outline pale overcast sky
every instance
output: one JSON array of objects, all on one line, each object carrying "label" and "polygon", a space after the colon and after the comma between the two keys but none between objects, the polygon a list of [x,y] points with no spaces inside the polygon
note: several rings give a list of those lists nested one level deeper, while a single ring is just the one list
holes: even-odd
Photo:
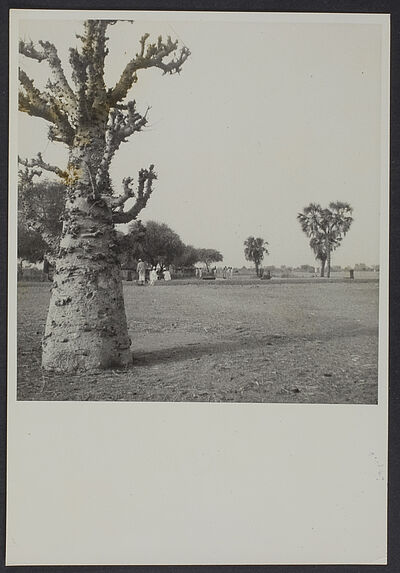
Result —
[{"label": "pale overcast sky", "polygon": [[[348,201],[354,208],[354,223],[342,245],[333,256],[333,264],[350,265],[360,262],[379,263],[379,227],[381,172],[381,73],[382,26],[374,23],[322,23],[263,21],[262,17],[254,22],[213,20],[200,15],[183,20],[171,14],[156,22],[148,15],[131,24],[124,22],[111,27],[106,74],[108,86],[114,85],[126,63],[138,50],[139,36],[148,31],[156,39],[159,34],[175,37],[188,46],[192,54],[184,66],[181,75],[163,76],[157,69],[139,72],[139,81],[129,94],[143,112],[151,105],[148,127],[121,146],[112,166],[114,188],[119,191],[124,176],[136,176],[139,169],[154,162],[159,179],[148,205],[141,215],[143,221],[153,219],[169,224],[187,244],[221,250],[226,265],[244,265],[243,242],[249,235],[260,236],[269,242],[270,255],[263,264],[287,265],[314,264],[314,257],[296,219],[297,212],[312,201],[326,206],[334,200]],[[41,151],[46,161],[65,165],[67,154],[61,144],[48,143],[46,122],[19,113],[19,155],[30,157]],[[48,40],[55,44],[63,61],[68,62],[68,48],[79,43],[74,34],[81,30],[81,21],[39,20],[20,21],[20,36],[25,39]],[[38,64],[21,57],[21,65],[40,85],[47,76],[46,63]]]}]

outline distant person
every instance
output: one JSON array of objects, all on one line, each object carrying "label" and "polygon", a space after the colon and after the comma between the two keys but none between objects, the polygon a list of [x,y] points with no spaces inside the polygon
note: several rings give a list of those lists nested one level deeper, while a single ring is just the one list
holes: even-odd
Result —
[{"label": "distant person", "polygon": [[150,271],[149,279],[149,283],[151,286],[155,286],[154,285],[157,280],[157,275],[156,268],[153,266]]},{"label": "distant person", "polygon": [[138,285],[144,285],[145,283],[146,267],[146,263],[140,259],[139,258],[138,262],[136,270],[137,270],[138,276]]},{"label": "distant person", "polygon": [[224,265],[222,273],[223,279],[226,279],[227,277],[227,267],[225,266]]},{"label": "distant person", "polygon": [[165,269],[164,274],[163,272],[164,278],[165,281],[170,281],[171,279],[171,275],[169,269]]}]

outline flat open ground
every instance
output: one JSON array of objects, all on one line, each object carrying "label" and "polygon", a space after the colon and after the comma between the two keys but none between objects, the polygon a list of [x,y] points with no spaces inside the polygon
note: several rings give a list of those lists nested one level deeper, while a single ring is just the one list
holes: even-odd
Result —
[{"label": "flat open ground", "polygon": [[42,372],[40,365],[41,342],[50,294],[50,283],[20,283],[18,289],[18,400],[95,400],[326,403],[377,404],[378,302],[378,281],[350,281],[308,280],[284,281],[207,282],[203,281],[185,283],[180,281],[143,287],[128,282],[124,286],[126,309],[134,358],[132,366],[126,370],[103,371],[86,375],[56,375]]}]

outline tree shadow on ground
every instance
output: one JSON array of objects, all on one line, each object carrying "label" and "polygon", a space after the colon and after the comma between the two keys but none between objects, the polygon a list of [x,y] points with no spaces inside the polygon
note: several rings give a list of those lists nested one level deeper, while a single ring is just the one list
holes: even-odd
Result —
[{"label": "tree shadow on ground", "polygon": [[235,352],[246,349],[279,344],[285,337],[276,335],[267,337],[250,340],[243,339],[234,341],[230,340],[226,340],[218,342],[190,343],[184,346],[179,346],[160,349],[152,351],[137,351],[133,353],[133,366],[140,366],[181,361],[199,358],[206,355],[210,355],[221,354],[234,351]]},{"label": "tree shadow on ground", "polygon": [[373,327],[371,328],[359,328],[345,332],[341,330],[315,334],[311,335],[293,335],[289,336],[279,335],[260,335],[237,339],[235,340],[229,339],[217,341],[198,343],[192,343],[182,346],[177,346],[148,351],[133,351],[133,368],[140,366],[150,366],[158,364],[166,364],[174,362],[197,359],[207,355],[212,356],[217,354],[221,354],[233,352],[245,352],[251,349],[269,347],[279,347],[293,343],[327,342],[336,338],[344,339],[356,336],[377,336],[377,328]]}]

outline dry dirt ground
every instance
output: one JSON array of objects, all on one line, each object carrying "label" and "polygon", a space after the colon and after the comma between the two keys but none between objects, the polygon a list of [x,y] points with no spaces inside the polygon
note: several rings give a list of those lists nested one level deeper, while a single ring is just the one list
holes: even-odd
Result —
[{"label": "dry dirt ground", "polygon": [[17,396],[19,400],[51,400],[263,402],[377,404],[378,301],[378,281],[348,281],[308,280],[293,282],[289,281],[247,281],[240,283],[193,281],[189,284],[179,281],[142,287],[129,282],[124,285],[126,307],[134,359],[130,369],[73,375],[56,375],[42,372],[40,366],[41,342],[50,294],[50,285],[43,283],[20,283],[18,289],[18,385]]}]

